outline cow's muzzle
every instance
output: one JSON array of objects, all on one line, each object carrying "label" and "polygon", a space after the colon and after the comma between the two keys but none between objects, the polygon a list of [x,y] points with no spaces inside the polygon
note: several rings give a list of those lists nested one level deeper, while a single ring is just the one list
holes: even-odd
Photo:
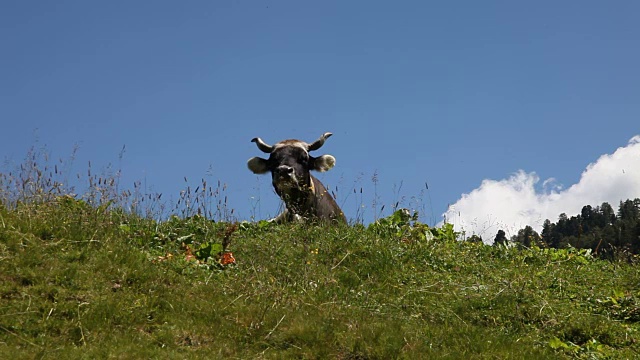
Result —
[{"label": "cow's muzzle", "polygon": [[292,177],[294,173],[294,169],[292,167],[285,165],[281,165],[277,167],[275,171],[279,177]]},{"label": "cow's muzzle", "polygon": [[299,188],[298,180],[295,173],[293,168],[289,166],[285,165],[279,165],[273,172],[273,184],[282,190],[294,188]]}]

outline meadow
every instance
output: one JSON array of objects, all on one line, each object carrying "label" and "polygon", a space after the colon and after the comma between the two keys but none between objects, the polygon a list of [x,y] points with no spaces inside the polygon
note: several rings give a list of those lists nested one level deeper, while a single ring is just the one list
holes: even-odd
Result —
[{"label": "meadow", "polygon": [[149,216],[162,207],[161,197],[118,188],[117,176],[89,174],[82,192],[63,184],[58,167],[40,163],[35,156],[15,171],[0,175],[0,359],[131,359],[164,358],[288,359],[629,359],[640,358],[640,274],[637,259],[596,260],[588,250],[527,248],[488,245],[466,240],[448,224],[436,229],[419,222],[415,215],[398,211],[371,224],[327,225],[232,221],[219,184],[184,191],[178,204],[163,209],[172,214],[162,220]]}]

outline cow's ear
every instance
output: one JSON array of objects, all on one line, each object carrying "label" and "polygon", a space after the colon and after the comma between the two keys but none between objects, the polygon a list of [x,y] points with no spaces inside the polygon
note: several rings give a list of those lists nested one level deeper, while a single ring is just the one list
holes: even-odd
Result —
[{"label": "cow's ear", "polygon": [[257,174],[264,174],[268,172],[269,171],[268,166],[268,164],[267,160],[259,157],[254,157],[250,159],[249,159],[247,163],[248,168],[254,173]]},{"label": "cow's ear", "polygon": [[323,155],[321,156],[316,158],[312,158],[313,161],[311,170],[313,170],[321,172],[327,171],[334,167],[336,162],[336,158],[330,155]]}]

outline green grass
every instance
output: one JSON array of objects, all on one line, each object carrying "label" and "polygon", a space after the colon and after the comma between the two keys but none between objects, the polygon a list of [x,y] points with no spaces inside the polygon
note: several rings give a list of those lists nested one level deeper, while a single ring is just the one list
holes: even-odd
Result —
[{"label": "green grass", "polygon": [[[88,171],[88,184],[80,196],[68,183],[67,163],[41,166],[48,158],[32,150],[16,172],[0,173],[0,359],[145,359],[149,358],[302,359],[629,359],[640,358],[640,273],[637,262],[596,260],[585,250],[494,247],[458,240],[450,225],[434,230],[399,212],[370,226],[293,224],[277,226],[265,222],[234,224],[210,221],[205,218],[229,219],[234,212],[227,203],[223,183],[212,189],[204,180],[193,191],[188,186],[172,209],[160,203],[161,195],[141,195],[139,183],[132,191],[119,189],[119,171],[99,177]],[[237,263],[223,266],[218,259],[220,250],[232,251]],[[164,221],[153,221],[161,213],[178,214]]]},{"label": "green grass", "polygon": [[[24,359],[139,358],[390,359],[394,358],[493,359],[548,359],[552,358],[629,359],[640,357],[640,273],[637,265],[592,259],[587,253],[574,250],[508,249],[455,240],[425,226],[390,223],[377,227],[245,224],[236,228],[197,216],[185,219],[175,218],[159,223],[63,196],[49,201],[0,208],[0,358]],[[212,244],[221,244],[226,236],[237,263],[223,267],[213,257],[187,260],[187,254]],[[424,236],[426,230],[441,236]]]}]

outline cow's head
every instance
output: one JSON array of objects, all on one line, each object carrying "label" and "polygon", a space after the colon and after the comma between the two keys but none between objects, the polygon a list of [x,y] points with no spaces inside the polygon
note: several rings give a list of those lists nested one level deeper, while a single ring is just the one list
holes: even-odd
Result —
[{"label": "cow's head", "polygon": [[269,145],[259,138],[252,139],[260,150],[271,155],[266,159],[258,157],[251,158],[247,164],[249,169],[256,174],[264,174],[271,171],[273,185],[278,195],[282,197],[293,192],[300,191],[305,192],[314,190],[310,176],[310,170],[323,172],[332,168],[335,164],[335,158],[330,155],[324,155],[317,157],[310,156],[310,152],[319,149],[333,133],[327,132],[322,135],[319,139],[310,144],[299,140],[286,140],[279,142],[274,145]]}]

